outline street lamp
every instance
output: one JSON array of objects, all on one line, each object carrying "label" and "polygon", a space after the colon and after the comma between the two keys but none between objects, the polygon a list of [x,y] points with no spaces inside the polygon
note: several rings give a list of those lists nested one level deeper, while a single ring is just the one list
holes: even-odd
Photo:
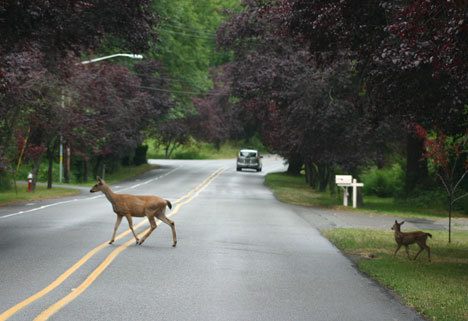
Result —
[{"label": "street lamp", "polygon": [[87,64],[96,62],[116,57],[126,57],[134,59],[143,59],[143,55],[137,54],[128,54],[118,53],[120,54],[115,54],[107,56],[96,58],[89,60],[80,62],[80,64]]},{"label": "street lamp", "polygon": [[[82,61],[77,64],[84,64],[82,65],[98,62],[103,60],[110,59],[116,57],[127,57],[133,59],[143,59],[143,55],[139,54],[135,54],[117,53],[119,54],[115,54],[107,56],[95,58],[90,60]],[[63,175],[63,151],[62,136],[60,136],[59,160],[59,182],[62,183]],[[61,101],[61,105],[63,109],[64,107],[64,95],[62,94]]]}]

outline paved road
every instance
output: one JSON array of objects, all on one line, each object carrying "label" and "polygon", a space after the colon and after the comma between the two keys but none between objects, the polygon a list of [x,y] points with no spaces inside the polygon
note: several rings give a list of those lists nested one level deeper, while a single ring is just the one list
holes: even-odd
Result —
[{"label": "paved road", "polygon": [[[292,208],[276,201],[268,189],[263,186],[263,173],[235,171],[234,160],[221,161],[160,161],[162,168],[151,172],[137,181],[127,182],[113,188],[128,193],[161,195],[174,203],[172,218],[176,223],[179,242],[177,248],[171,248],[171,232],[167,225],[160,226],[142,246],[135,246],[128,233],[112,245],[105,244],[111,235],[115,217],[107,200],[101,196],[85,195],[75,198],[0,209],[0,314],[0,319],[11,315],[10,320],[32,320],[37,317],[50,316],[51,320],[336,320],[376,321],[422,320],[415,312],[399,303],[393,296],[356,271],[352,264],[311,225]],[[284,168],[279,159],[265,158],[264,171],[278,171]],[[126,221],[122,223],[119,233],[127,232]]]}]

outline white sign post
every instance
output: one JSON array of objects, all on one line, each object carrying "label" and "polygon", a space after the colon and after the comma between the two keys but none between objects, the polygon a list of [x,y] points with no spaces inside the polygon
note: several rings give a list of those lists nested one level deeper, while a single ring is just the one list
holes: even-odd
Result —
[{"label": "white sign post", "polygon": [[351,175],[336,175],[335,177],[335,181],[337,185],[343,188],[343,206],[348,206],[348,195],[349,197],[348,188],[352,186],[353,192],[353,208],[357,208],[357,187],[362,187],[365,185],[362,183],[357,183],[357,179],[353,179]]},{"label": "white sign post", "polygon": [[357,187],[362,187],[365,185],[362,183],[357,183],[357,180],[355,179],[354,178],[352,183],[353,193],[353,208],[357,208]]}]

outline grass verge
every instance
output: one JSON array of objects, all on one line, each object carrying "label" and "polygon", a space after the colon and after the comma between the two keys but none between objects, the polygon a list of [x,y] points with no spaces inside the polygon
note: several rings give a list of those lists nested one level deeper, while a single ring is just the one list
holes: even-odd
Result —
[{"label": "grass verge", "polygon": [[[374,196],[365,196],[363,206],[355,210],[350,207],[346,207],[342,206],[342,196],[341,192],[333,195],[329,192],[317,192],[307,185],[303,176],[292,176],[285,173],[269,173],[265,179],[265,185],[269,187],[273,192],[277,199],[283,202],[296,205],[313,207],[321,207],[352,211],[366,212],[374,214],[378,214],[407,217],[439,217],[443,218],[447,217],[447,211],[442,208],[420,208],[409,202],[400,201],[396,201],[392,198],[382,198]],[[453,217],[466,217],[462,212],[454,212]]]},{"label": "grass verge", "polygon": [[105,181],[110,184],[113,184],[118,182],[136,177],[145,173],[151,170],[155,169],[159,167],[158,165],[144,164],[143,165],[135,166],[130,166],[122,167],[117,171],[113,173],[105,175]]},{"label": "grass verge", "polygon": [[[427,262],[427,252],[422,252],[416,261],[407,259],[404,249],[400,250],[394,259],[393,254],[396,247],[392,232],[356,229],[335,229],[323,231],[324,235],[329,239],[341,250],[355,260],[359,269],[400,295],[405,304],[414,308],[432,320],[457,321],[468,320],[468,232],[453,232],[454,243],[447,244],[447,232],[431,231],[433,238],[429,240],[428,244],[431,248],[432,263]],[[410,249],[410,254],[414,256],[418,247],[414,245]]]},{"label": "grass verge", "polygon": [[80,191],[76,189],[62,188],[56,188],[48,189],[44,186],[37,186],[35,193],[27,192],[27,186],[19,183],[18,188],[18,194],[16,194],[14,190],[4,192],[0,192],[0,206],[10,205],[19,202],[34,201],[46,199],[50,199],[76,195],[80,194]]}]

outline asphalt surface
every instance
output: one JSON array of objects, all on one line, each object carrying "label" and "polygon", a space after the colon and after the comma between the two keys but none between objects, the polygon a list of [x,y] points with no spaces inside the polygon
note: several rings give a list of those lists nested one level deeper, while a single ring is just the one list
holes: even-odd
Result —
[{"label": "asphalt surface", "polygon": [[[175,203],[172,219],[176,222],[178,245],[173,249],[170,228],[164,224],[158,227],[142,246],[133,245],[129,234],[110,245],[102,246],[73,272],[62,279],[57,287],[51,288],[52,282],[94,249],[111,238],[115,218],[110,203],[102,196],[91,194],[65,199],[4,208],[0,209],[0,313],[14,312],[9,320],[32,320],[57,302],[59,307],[49,320],[341,320],[371,321],[423,320],[417,313],[401,304],[394,296],[358,272],[351,261],[345,257],[318,232],[317,228],[294,208],[278,202],[263,184],[263,174],[284,169],[281,159],[264,158],[264,170],[261,174],[253,171],[236,172],[234,160],[212,161],[158,161],[163,166],[139,179],[113,186],[114,191],[136,194],[157,194]],[[35,294],[34,298],[20,309],[17,304]],[[128,225],[124,218],[118,233],[126,231]],[[64,304],[62,298],[73,295],[73,299]],[[35,293],[47,288],[47,293]],[[135,225],[143,220],[135,219]]]}]

